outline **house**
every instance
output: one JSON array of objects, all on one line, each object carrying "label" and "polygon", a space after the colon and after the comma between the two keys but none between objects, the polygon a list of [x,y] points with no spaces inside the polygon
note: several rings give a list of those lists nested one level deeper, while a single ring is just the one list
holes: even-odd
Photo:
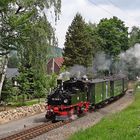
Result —
[{"label": "house", "polygon": [[64,61],[65,60],[61,57],[58,57],[50,59],[47,65],[47,73],[50,74],[54,72],[58,74],[60,71],[60,69]]},{"label": "house", "polygon": [[63,54],[63,49],[58,47],[50,47],[49,50],[50,54],[48,56],[49,62],[48,60],[47,67],[47,74],[50,74],[54,72],[58,74],[60,71],[60,69],[64,61],[62,54]]}]

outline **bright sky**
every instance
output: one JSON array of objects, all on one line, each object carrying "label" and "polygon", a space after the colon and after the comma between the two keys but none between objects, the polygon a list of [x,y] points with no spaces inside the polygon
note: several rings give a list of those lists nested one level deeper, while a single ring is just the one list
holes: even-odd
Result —
[{"label": "bright sky", "polygon": [[56,30],[56,36],[58,37],[59,47],[62,48],[64,47],[65,37],[66,32],[73,19],[77,12],[81,13],[81,14],[87,22],[90,21],[93,23],[99,23],[100,19],[105,18],[109,18],[113,16],[116,16],[125,22],[126,26],[131,28],[133,26],[139,26],[140,24],[140,0],[62,0],[62,5],[60,19],[55,26]]}]

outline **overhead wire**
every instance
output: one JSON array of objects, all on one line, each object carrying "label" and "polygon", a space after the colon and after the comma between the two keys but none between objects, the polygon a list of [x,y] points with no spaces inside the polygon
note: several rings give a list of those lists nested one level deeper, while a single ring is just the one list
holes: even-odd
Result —
[{"label": "overhead wire", "polygon": [[115,3],[110,0],[107,0],[108,2],[119,9],[124,13],[128,15],[127,16],[134,18],[134,17],[127,12],[121,9],[120,6],[119,6]]},{"label": "overhead wire", "polygon": [[[103,10],[107,13],[111,15],[112,16],[117,16],[115,15],[106,9],[100,6],[96,3],[95,4],[95,0],[94,3],[92,0],[88,0],[90,3]],[[110,0],[106,0],[113,5],[118,8],[123,12],[124,12],[120,7],[115,4]],[[132,26],[127,22],[125,20],[125,24],[126,22],[128,26],[129,24],[130,28]],[[128,14],[128,13],[127,12],[127,14]]]},{"label": "overhead wire", "polygon": [[[135,18],[129,14],[127,14],[129,13],[123,10],[115,3],[110,0],[107,0],[108,2],[119,9],[129,18],[132,17],[130,18]],[[124,22],[128,24],[127,25],[131,27],[133,25],[131,25],[126,21]]]},{"label": "overhead wire", "polygon": [[100,6],[96,3],[91,0],[88,0],[90,3],[103,10],[112,16],[114,16],[111,12]]},{"label": "overhead wire", "polygon": [[107,1],[116,7],[118,7],[119,9],[121,8],[117,5],[115,4],[117,3],[113,3],[111,0],[107,0]]}]

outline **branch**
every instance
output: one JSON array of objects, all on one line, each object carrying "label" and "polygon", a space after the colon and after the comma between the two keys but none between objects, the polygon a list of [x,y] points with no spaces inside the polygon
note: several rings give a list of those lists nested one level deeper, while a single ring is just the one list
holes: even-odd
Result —
[{"label": "branch", "polygon": [[5,52],[0,52],[0,56],[7,55],[11,52],[9,51]]},{"label": "branch", "polygon": [[18,14],[23,7],[21,6],[16,2],[16,3],[18,6],[18,8],[15,14]]}]

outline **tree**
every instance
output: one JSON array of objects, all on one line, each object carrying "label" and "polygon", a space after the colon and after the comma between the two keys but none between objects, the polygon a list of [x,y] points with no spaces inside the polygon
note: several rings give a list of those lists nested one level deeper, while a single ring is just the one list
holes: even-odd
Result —
[{"label": "tree", "polygon": [[30,21],[26,23],[22,30],[20,30],[22,34],[22,38],[19,40],[19,44],[23,44],[18,48],[18,53],[20,64],[20,68],[19,66],[20,73],[19,77],[23,77],[20,81],[21,87],[24,87],[25,85],[25,88],[21,88],[21,92],[23,95],[26,94],[31,94],[32,96],[36,95],[36,97],[40,97],[39,98],[45,94],[46,94],[46,90],[47,86],[44,81],[45,80],[48,78],[44,79],[46,74],[46,67],[47,61],[48,55],[47,57],[49,47],[53,47],[54,39],[54,33],[53,29],[47,19],[45,15],[41,16],[37,13],[36,12],[32,15],[34,15]]},{"label": "tree", "polygon": [[136,43],[140,43],[140,28],[139,27],[133,26],[131,31],[130,34],[129,43],[130,47],[133,47]]},{"label": "tree", "polygon": [[98,30],[97,25],[90,22],[89,22],[87,27],[88,29],[89,34],[90,32],[91,38],[92,50],[93,56],[93,60],[94,58],[96,53],[101,50],[101,44],[103,44],[103,40],[102,39],[98,34]]},{"label": "tree", "polygon": [[12,98],[13,95],[12,88],[13,90],[12,85],[13,87],[12,83],[13,85],[12,81],[6,78],[4,82],[4,84],[2,90],[2,95],[1,100],[6,103],[8,103]]},{"label": "tree", "polygon": [[67,31],[66,36],[64,52],[63,57],[64,55],[64,65],[68,66],[72,66],[76,64],[82,65],[86,67],[87,67],[92,64],[92,48],[91,39],[90,28],[89,28],[87,23],[85,23],[84,19],[82,17],[79,13],[77,13]]},{"label": "tree", "polygon": [[103,51],[107,54],[113,57],[115,57],[121,53],[123,51],[127,50],[129,48],[128,41],[128,29],[129,28],[125,27],[124,22],[117,18],[118,17],[114,17],[109,19],[106,18],[101,20],[99,24],[98,25],[98,33],[100,37],[101,37],[103,41],[102,46],[101,46]]},{"label": "tree", "polygon": [[38,74],[45,74],[45,69],[48,51],[48,47],[52,47],[56,43],[54,35],[54,31],[50,23],[48,22],[46,13],[45,13],[44,9],[48,9],[54,7],[55,19],[58,19],[58,13],[60,13],[61,0],[40,0],[42,1],[34,0],[26,0],[22,1],[18,0],[5,0],[3,3],[3,0],[0,0],[0,47],[1,45],[0,51],[1,55],[10,54],[8,53],[12,50],[16,50],[17,52],[20,63],[19,71],[20,71],[19,79],[20,83],[24,87],[22,92],[24,95],[26,90],[27,92],[30,87],[31,82],[29,78],[29,76],[33,69],[32,79],[36,79]]}]

